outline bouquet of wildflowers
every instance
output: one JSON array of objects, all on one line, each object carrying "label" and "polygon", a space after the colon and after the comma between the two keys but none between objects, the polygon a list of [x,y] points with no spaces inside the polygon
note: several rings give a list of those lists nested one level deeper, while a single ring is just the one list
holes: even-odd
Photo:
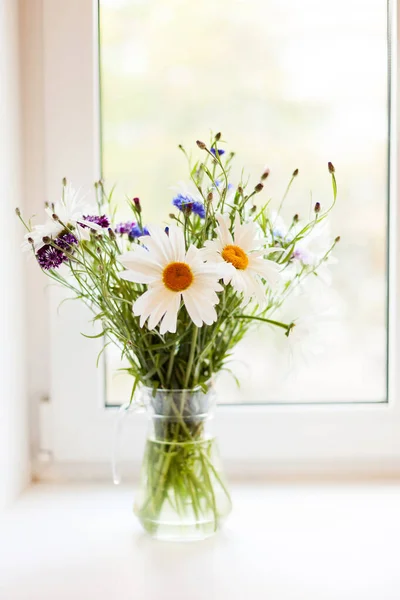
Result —
[{"label": "bouquet of wildflowers", "polygon": [[[135,197],[131,203],[132,220],[116,223],[113,193],[107,194],[101,181],[95,183],[96,201],[92,203],[64,181],[61,200],[46,205],[47,220],[41,225],[26,223],[25,248],[31,250],[44,273],[73,292],[74,296],[86,303],[102,326],[101,336],[118,346],[133,378],[132,397],[138,385],[152,390],[153,409],[171,420],[155,423],[154,439],[162,441],[163,446],[149,445],[145,462],[147,491],[141,509],[150,523],[156,522],[167,500],[182,513],[188,503],[196,514],[211,511],[215,525],[220,515],[215,499],[216,481],[227,491],[210,458],[211,447],[204,435],[200,396],[207,395],[214,377],[223,369],[229,369],[229,360],[235,347],[251,327],[265,323],[280,329],[289,338],[296,327],[295,321],[281,322],[276,315],[290,294],[296,291],[305,279],[325,267],[339,238],[334,239],[317,255],[310,256],[307,245],[326,219],[336,200],[336,185],[333,164],[328,164],[333,190],[333,200],[326,210],[316,202],[310,219],[303,223],[296,214],[286,226],[279,212],[271,212],[268,201],[262,201],[262,192],[270,171],[265,170],[254,187],[244,180],[233,186],[230,173],[234,154],[223,150],[221,136],[217,133],[208,144],[197,141],[199,157],[195,162],[180,145],[189,165],[190,182],[176,193],[172,201],[174,210],[165,226],[147,224],[141,202]],[[298,174],[295,169],[286,192]]]}]

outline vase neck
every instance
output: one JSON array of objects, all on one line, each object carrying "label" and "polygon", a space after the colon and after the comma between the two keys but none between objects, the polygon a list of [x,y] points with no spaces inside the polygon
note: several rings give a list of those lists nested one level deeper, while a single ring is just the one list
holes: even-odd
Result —
[{"label": "vase neck", "polygon": [[183,390],[154,390],[150,388],[142,388],[142,402],[145,405],[150,416],[158,418],[179,419],[204,419],[208,418],[213,410],[215,402],[215,393],[212,388],[205,392],[200,388]]}]

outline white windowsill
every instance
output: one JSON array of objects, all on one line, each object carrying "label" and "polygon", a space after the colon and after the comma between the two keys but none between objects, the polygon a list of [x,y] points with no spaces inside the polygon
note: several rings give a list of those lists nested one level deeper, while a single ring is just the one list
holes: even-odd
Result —
[{"label": "white windowsill", "polygon": [[144,534],[131,512],[133,493],[129,486],[116,488],[109,485],[34,485],[0,520],[0,597],[9,600],[106,600],[231,600],[247,598],[259,600],[398,600],[400,596],[400,482],[371,484],[284,484],[233,485],[234,510],[223,532],[201,543],[175,544],[154,541]]}]

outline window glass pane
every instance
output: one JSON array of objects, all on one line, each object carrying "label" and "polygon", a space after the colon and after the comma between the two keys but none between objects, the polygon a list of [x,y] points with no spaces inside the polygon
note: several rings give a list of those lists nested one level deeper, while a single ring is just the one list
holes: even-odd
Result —
[{"label": "window glass pane", "polygon": [[[210,131],[220,131],[236,152],[237,178],[243,166],[255,182],[266,165],[272,170],[264,191],[277,207],[294,168],[300,171],[283,210],[289,221],[295,213],[309,215],[311,189],[312,199],[327,207],[332,195],[326,164],[330,159],[336,167],[339,190],[337,207],[332,216],[332,234],[342,236],[336,252],[338,264],[331,267],[333,282],[331,288],[316,281],[311,303],[319,318],[303,322],[303,330],[313,326],[316,332],[300,351],[288,356],[286,338],[263,326],[241,343],[231,367],[243,383],[240,391],[228,374],[221,375],[221,398],[228,402],[381,401],[386,400],[386,309],[387,301],[388,123],[387,14],[385,1],[371,0],[361,6],[358,0],[336,0],[334,4],[313,0],[203,0],[199,3],[180,0],[100,0],[101,111],[103,175],[109,186],[117,182],[124,216],[124,194],[140,197],[149,222],[167,219],[173,194],[171,187],[186,177],[186,162],[176,145],[192,148],[196,139],[207,139]],[[119,355],[108,353],[108,398],[111,403],[123,402],[129,393],[129,378],[110,374],[119,364]],[[287,310],[289,320],[305,309],[293,301]]]}]

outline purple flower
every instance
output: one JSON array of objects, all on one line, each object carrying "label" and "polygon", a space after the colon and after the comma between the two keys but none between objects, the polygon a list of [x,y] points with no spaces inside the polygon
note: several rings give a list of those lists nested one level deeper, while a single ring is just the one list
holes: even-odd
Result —
[{"label": "purple flower", "polygon": [[116,225],[115,230],[115,234],[122,235],[127,234],[131,242],[135,239],[144,235],[150,235],[146,226],[142,229],[139,224],[133,221],[129,221],[125,222],[122,222]]},{"label": "purple flower", "polygon": [[[90,215],[86,216],[82,216],[85,221],[92,222],[98,225],[103,228],[107,228],[111,225],[110,224],[108,217],[105,215],[98,216],[96,215]],[[80,225],[84,228],[88,227],[85,225]]]},{"label": "purple flower", "polygon": [[57,237],[54,243],[60,248],[60,249],[68,251],[73,251],[72,246],[78,244],[78,241],[76,237],[72,234],[68,232],[67,232]]},{"label": "purple flower", "polygon": [[136,223],[132,221],[127,221],[129,222],[122,222],[116,225],[115,229],[115,233],[119,235],[121,235],[128,234],[131,230],[132,228],[136,226]]},{"label": "purple flower", "polygon": [[67,260],[66,255],[62,251],[57,249],[50,245],[45,245],[37,252],[36,257],[38,262],[42,269],[47,270],[58,268],[61,264]]},{"label": "purple flower", "polygon": [[218,152],[218,155],[221,156],[224,154],[225,154],[225,150],[221,149],[217,149],[217,150],[215,148],[211,148],[210,150],[213,155],[216,156],[217,151]]},{"label": "purple flower", "polygon": [[292,259],[297,260],[301,262],[305,265],[312,265],[313,263],[313,257],[311,253],[304,248],[299,248],[297,247],[294,251],[292,257]]},{"label": "purple flower", "polygon": [[63,251],[73,252],[73,246],[78,244],[78,240],[73,234],[66,232],[55,239],[54,243],[57,247],[47,244],[38,250],[36,257],[40,266],[45,270],[48,270],[57,268],[64,262],[68,261],[68,256]]},{"label": "purple flower", "polygon": [[201,202],[195,200],[189,195],[185,195],[180,193],[173,198],[172,204],[179,209],[179,210],[188,214],[194,213],[200,217],[204,219],[206,215],[204,204]]}]

